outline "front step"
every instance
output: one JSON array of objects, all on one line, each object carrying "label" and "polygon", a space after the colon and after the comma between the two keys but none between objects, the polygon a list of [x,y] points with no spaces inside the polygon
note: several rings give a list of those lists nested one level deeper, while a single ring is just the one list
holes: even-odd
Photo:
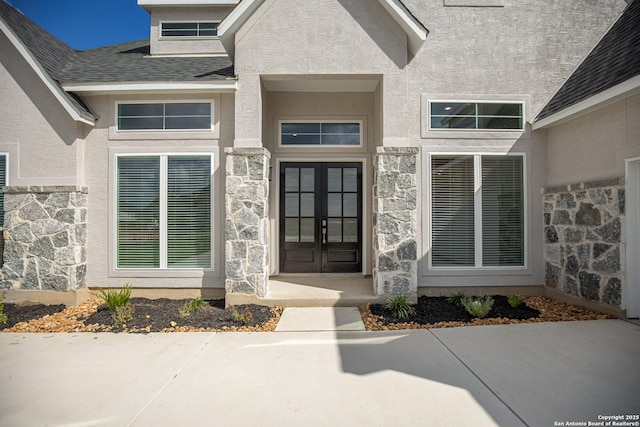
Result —
[{"label": "front step", "polygon": [[330,331],[366,331],[361,315],[357,308],[353,307],[286,307],[283,312],[275,330],[277,332],[307,332]]},{"label": "front step", "polygon": [[270,306],[291,307],[355,307],[365,305],[369,303],[384,303],[387,299],[374,295],[372,279],[361,275],[307,275],[303,276],[279,276],[269,279],[268,292],[265,298],[261,298],[251,294],[238,294],[232,293],[226,295],[226,305],[255,304]]}]

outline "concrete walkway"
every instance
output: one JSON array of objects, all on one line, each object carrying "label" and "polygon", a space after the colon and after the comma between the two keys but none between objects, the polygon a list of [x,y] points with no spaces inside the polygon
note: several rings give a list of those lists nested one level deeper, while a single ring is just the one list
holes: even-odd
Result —
[{"label": "concrete walkway", "polygon": [[322,332],[159,334],[140,335],[110,334],[0,334],[0,426],[226,426],[230,425],[267,426],[554,426],[558,423],[599,421],[602,416],[639,414],[640,403],[640,326],[622,320],[531,324],[388,332]]}]

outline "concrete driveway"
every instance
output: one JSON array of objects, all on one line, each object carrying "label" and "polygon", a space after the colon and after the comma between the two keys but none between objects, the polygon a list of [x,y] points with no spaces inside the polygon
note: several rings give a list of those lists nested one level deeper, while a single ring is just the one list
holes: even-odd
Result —
[{"label": "concrete driveway", "polygon": [[640,412],[640,326],[620,320],[550,323],[389,332],[188,333],[136,335],[114,334],[0,334],[0,426],[8,426],[358,426],[557,426],[571,422],[608,422],[604,417],[621,416],[636,417]]}]

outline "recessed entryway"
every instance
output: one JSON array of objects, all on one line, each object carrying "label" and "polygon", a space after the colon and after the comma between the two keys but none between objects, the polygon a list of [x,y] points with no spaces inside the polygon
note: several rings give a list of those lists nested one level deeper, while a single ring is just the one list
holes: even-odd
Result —
[{"label": "recessed entryway", "polygon": [[362,163],[333,163],[324,162],[320,163],[280,163],[279,237],[280,273],[357,273],[362,271]]}]

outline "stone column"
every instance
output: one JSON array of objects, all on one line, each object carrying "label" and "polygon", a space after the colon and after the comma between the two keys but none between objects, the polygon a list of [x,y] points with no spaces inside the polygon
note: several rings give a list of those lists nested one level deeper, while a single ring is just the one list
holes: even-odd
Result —
[{"label": "stone column", "polygon": [[0,287],[6,289],[73,291],[85,286],[86,264],[87,221],[87,188],[75,186],[15,186],[4,188],[5,206],[4,229],[4,262],[0,275]]},{"label": "stone column", "polygon": [[417,188],[417,157],[420,149],[412,147],[378,147],[374,162],[373,211],[373,277],[378,294],[408,294],[414,299],[417,295]]},{"label": "stone column", "polygon": [[270,152],[263,148],[226,148],[226,189],[225,202],[226,212],[225,235],[225,287],[227,293],[255,294],[259,297],[265,297],[267,290],[269,267],[268,210],[269,170]]}]

